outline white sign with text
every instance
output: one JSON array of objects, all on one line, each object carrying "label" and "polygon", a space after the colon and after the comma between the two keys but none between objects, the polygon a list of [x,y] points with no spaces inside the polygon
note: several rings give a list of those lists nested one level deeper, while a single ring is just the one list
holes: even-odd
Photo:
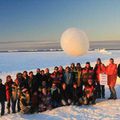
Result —
[{"label": "white sign with text", "polygon": [[107,75],[103,73],[101,73],[100,76],[100,85],[107,85]]}]

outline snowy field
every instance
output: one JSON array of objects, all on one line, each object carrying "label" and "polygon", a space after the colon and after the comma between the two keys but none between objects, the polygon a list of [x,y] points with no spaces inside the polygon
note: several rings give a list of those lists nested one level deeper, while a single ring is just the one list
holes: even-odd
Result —
[{"label": "snowy field", "polygon": [[[52,71],[52,66],[58,65],[68,65],[73,62],[79,62],[84,66],[85,61],[89,61],[91,62],[93,67],[94,67],[96,59],[100,57],[105,65],[109,64],[108,63],[109,58],[113,57],[115,59],[115,63],[119,63],[120,59],[120,51],[111,51],[110,50],[111,54],[104,53],[100,53],[92,51],[90,51],[87,55],[79,57],[74,58],[68,56],[62,52],[44,52],[16,53],[0,53],[0,79],[1,77],[5,83],[5,78],[7,74],[13,75],[11,76],[15,79],[15,75],[18,71],[29,70],[33,70],[39,67],[40,68],[44,68],[49,67]],[[116,88],[118,96],[118,100],[106,100],[109,96],[109,91],[107,85],[106,88],[106,99],[98,99],[96,105],[92,106],[84,106],[84,105],[79,107],[73,106],[62,107],[49,111],[47,111],[43,113],[38,113],[30,115],[23,115],[19,113],[15,114],[6,115],[2,117],[0,117],[0,120],[48,120],[120,120],[120,80],[118,77]]]}]

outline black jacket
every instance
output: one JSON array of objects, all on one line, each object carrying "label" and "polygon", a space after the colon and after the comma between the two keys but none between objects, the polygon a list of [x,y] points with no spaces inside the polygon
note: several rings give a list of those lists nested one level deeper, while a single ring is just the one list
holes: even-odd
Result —
[{"label": "black jacket", "polygon": [[6,94],[5,85],[1,84],[0,85],[0,102],[3,101],[7,100],[6,99]]},{"label": "black jacket", "polygon": [[70,97],[70,93],[67,88],[65,90],[61,89],[60,94],[62,100],[68,101],[68,99],[72,98]]},{"label": "black jacket", "polygon": [[58,88],[55,89],[51,88],[51,93],[52,101],[60,102],[60,92]]},{"label": "black jacket", "polygon": [[74,102],[78,102],[78,101],[80,97],[79,88],[74,89],[76,88],[72,88],[72,101]]},{"label": "black jacket", "polygon": [[28,89],[29,91],[29,87],[28,83],[29,77],[25,78],[23,78],[23,87]]},{"label": "black jacket", "polygon": [[117,69],[118,73],[118,77],[120,78],[120,63],[118,66],[118,71]]},{"label": "black jacket", "polygon": [[42,85],[42,75],[39,73],[38,72],[35,76],[36,81],[37,80],[39,87],[43,86]]},{"label": "black jacket", "polygon": [[38,92],[38,86],[39,88],[38,82],[35,76],[33,78],[28,80],[29,89],[31,94],[35,93],[33,92]]},{"label": "black jacket", "polygon": [[46,83],[48,88],[51,88],[52,84],[52,80],[51,75],[52,74],[48,73],[44,75]]}]

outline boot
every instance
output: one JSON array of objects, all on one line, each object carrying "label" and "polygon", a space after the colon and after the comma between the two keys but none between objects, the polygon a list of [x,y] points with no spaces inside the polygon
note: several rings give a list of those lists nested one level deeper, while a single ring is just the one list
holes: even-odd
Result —
[{"label": "boot", "polygon": [[10,108],[8,108],[8,112],[6,113],[10,114]]}]

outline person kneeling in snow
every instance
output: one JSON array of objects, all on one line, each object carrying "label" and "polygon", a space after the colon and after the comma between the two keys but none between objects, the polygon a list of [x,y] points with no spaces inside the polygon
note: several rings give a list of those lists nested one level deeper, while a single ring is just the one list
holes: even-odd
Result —
[{"label": "person kneeling in snow", "polygon": [[72,91],[72,97],[71,95],[72,99],[72,105],[77,105],[77,106],[81,105],[81,95],[80,94],[81,92],[78,87],[76,81],[74,84],[73,82]]},{"label": "person kneeling in snow", "polygon": [[61,99],[61,105],[63,106],[70,105],[71,104],[70,93],[68,90],[68,88],[66,84],[67,83],[62,83],[62,87],[60,91]]},{"label": "person kneeling in snow", "polygon": [[47,110],[51,110],[52,109],[51,96],[49,92],[48,92],[46,88],[42,88],[42,92],[39,96],[40,101],[39,102],[39,106],[38,110],[39,112],[43,112]]},{"label": "person kneeling in snow", "polygon": [[95,97],[94,93],[95,91],[95,87],[94,87],[92,79],[88,79],[88,84],[85,86],[84,91],[83,100],[83,104],[87,105],[91,104],[95,104]]},{"label": "person kneeling in snow", "polygon": [[53,108],[60,107],[60,100],[61,102],[60,97],[60,91],[58,87],[57,88],[56,83],[53,83],[52,85],[51,92],[52,104]]},{"label": "person kneeling in snow", "polygon": [[20,112],[24,114],[30,114],[31,112],[30,99],[30,95],[27,89],[25,87],[22,91],[20,98],[20,105],[21,111]]}]

